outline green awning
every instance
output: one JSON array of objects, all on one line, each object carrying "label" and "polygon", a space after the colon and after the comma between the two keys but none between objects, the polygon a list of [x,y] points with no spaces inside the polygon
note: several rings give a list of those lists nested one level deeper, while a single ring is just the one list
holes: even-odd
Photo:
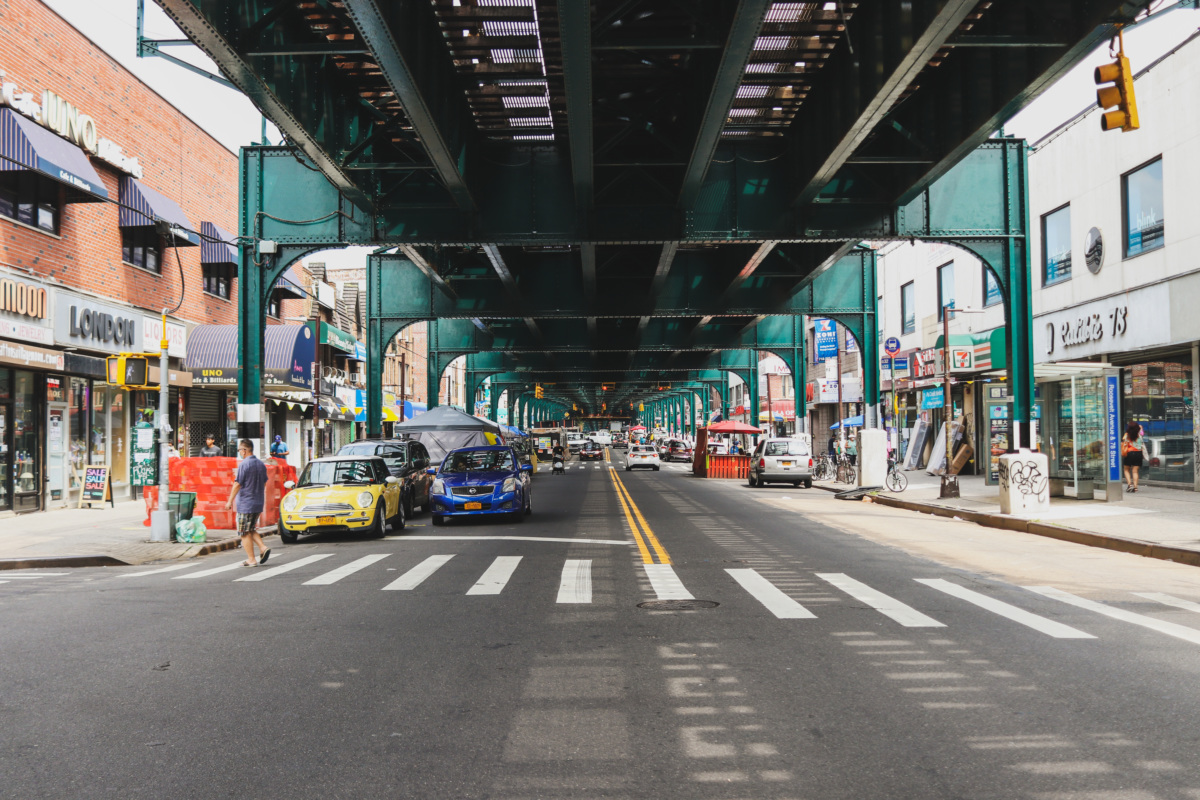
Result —
[{"label": "green awning", "polygon": [[[969,347],[973,350],[974,371],[1006,369],[1006,343],[1005,328],[1001,327],[986,332],[950,335],[950,344],[952,348]],[[943,345],[943,336],[938,336],[933,349],[941,349]]]}]

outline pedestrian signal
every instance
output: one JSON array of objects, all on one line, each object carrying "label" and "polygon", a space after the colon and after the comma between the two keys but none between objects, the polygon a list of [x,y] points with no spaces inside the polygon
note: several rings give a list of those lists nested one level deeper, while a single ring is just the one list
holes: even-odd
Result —
[{"label": "pedestrian signal", "polygon": [[1094,82],[1101,87],[1097,91],[1097,106],[1102,109],[1114,108],[1102,115],[1100,122],[1103,131],[1119,129],[1123,131],[1131,131],[1140,128],[1135,99],[1133,77],[1129,62],[1123,51],[1123,37],[1118,33],[1119,48],[1114,62],[1097,67],[1094,72]]},{"label": "pedestrian signal", "polygon": [[131,387],[144,387],[149,385],[149,361],[145,356],[120,355],[107,357],[106,361],[107,373],[107,384]]}]

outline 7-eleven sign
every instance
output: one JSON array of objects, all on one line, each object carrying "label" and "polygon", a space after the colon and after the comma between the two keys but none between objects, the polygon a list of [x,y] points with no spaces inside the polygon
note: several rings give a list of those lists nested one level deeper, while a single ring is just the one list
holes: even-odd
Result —
[{"label": "7-eleven sign", "polygon": [[951,347],[952,371],[972,371],[974,368],[974,347]]}]

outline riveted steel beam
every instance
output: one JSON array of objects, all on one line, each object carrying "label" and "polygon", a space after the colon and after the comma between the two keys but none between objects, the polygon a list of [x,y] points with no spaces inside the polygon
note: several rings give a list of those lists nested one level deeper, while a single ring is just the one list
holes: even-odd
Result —
[{"label": "riveted steel beam", "polygon": [[585,227],[591,210],[594,190],[593,159],[592,76],[592,35],[591,2],[576,0],[559,0],[559,31],[562,43],[563,77],[566,94],[567,120],[571,166],[577,211]]},{"label": "riveted steel beam", "polygon": [[[440,29],[429,3],[413,2],[398,3],[388,18],[375,0],[343,0],[344,8],[399,101],[439,177],[461,210],[473,213],[475,203],[465,177],[467,141],[471,124],[471,115],[447,53],[432,52],[429,47],[411,48],[412,52],[403,52],[396,38],[398,31],[410,41],[440,37]],[[413,59],[422,56],[421,64],[414,63]]]}]

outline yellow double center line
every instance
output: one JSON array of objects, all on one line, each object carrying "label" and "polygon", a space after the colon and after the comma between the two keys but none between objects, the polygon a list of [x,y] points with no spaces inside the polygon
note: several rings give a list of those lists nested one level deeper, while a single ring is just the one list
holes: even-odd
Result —
[{"label": "yellow double center line", "polygon": [[660,564],[672,564],[670,557],[657,538],[638,507],[617,475],[615,468],[609,466],[609,473],[614,485],[621,506],[645,564],[655,564],[655,557],[650,550],[652,546]]}]

